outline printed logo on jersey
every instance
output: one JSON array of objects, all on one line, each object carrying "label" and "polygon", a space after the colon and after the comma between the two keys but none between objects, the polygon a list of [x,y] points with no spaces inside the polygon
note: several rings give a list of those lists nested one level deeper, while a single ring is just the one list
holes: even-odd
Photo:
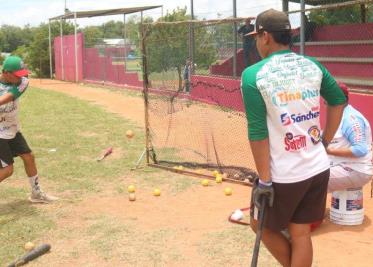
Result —
[{"label": "printed logo on jersey", "polygon": [[306,136],[302,135],[294,135],[290,132],[289,132],[285,134],[284,142],[285,146],[285,150],[291,152],[298,151],[303,149],[306,148],[307,144],[306,143]]},{"label": "printed logo on jersey", "polygon": [[316,144],[320,142],[321,140],[321,133],[320,129],[316,126],[313,126],[308,129],[308,133],[310,137],[313,144]]},{"label": "printed logo on jersey", "polygon": [[320,114],[319,109],[318,107],[313,107],[308,113],[302,114],[301,113],[295,114],[283,113],[280,115],[281,123],[285,126],[289,125],[293,123],[298,123],[318,118]]},{"label": "printed logo on jersey", "polygon": [[276,106],[287,106],[290,102],[309,99],[312,98],[319,97],[319,90],[305,89],[307,90],[299,90],[289,91],[289,92],[281,90],[277,90],[272,93],[271,98],[272,103]]}]

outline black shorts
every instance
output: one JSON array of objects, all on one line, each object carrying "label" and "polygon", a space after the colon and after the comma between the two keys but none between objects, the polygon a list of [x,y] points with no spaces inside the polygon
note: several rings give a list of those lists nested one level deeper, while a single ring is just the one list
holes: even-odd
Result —
[{"label": "black shorts", "polygon": [[[265,215],[264,226],[273,231],[279,231],[288,227],[289,223],[303,224],[307,224],[322,220],[324,216],[326,205],[327,189],[330,173],[329,169],[304,181],[293,183],[273,183],[274,191],[275,193],[273,207],[267,207]],[[253,202],[251,200],[251,215],[256,219],[257,210],[254,206]]]},{"label": "black shorts", "polygon": [[16,135],[13,139],[1,139],[0,137],[0,168],[3,168],[14,163],[14,162],[13,158],[20,155],[24,154],[31,153],[31,150],[22,134],[18,131]]}]

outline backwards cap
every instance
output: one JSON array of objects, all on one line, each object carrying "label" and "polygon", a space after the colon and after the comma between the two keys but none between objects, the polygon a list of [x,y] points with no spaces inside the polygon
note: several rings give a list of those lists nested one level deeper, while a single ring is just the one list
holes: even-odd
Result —
[{"label": "backwards cap", "polygon": [[283,12],[272,9],[269,9],[259,14],[256,19],[254,31],[247,34],[248,35],[253,35],[264,32],[264,31],[271,32],[279,32],[290,31],[291,29],[291,25],[288,16]]}]

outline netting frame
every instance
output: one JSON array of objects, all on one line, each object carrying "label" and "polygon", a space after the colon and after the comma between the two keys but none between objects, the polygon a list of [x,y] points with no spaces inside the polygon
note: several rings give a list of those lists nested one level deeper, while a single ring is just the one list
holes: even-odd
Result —
[{"label": "netting frame", "polygon": [[[147,166],[161,169],[180,174],[197,177],[198,178],[206,178],[211,180],[215,180],[215,177],[212,173],[211,175],[198,173],[192,171],[184,170],[177,169],[166,166],[159,164],[153,147],[151,141],[150,127],[149,118],[149,89],[150,82],[148,68],[147,43],[146,39],[147,33],[146,26],[150,24],[144,23],[140,23],[140,35],[141,45],[142,59],[143,81],[143,90],[142,90],[144,102],[144,111],[145,133],[145,150],[146,162]],[[153,24],[190,24],[192,25],[200,23],[209,24],[217,24],[227,22],[233,22],[236,28],[236,23],[246,21],[244,20],[248,18],[230,18],[226,19],[210,20],[204,21],[194,20],[175,22],[162,22],[150,23]],[[226,177],[222,181],[247,186],[253,187],[253,179],[249,181],[243,181]],[[195,45],[191,45],[192,47]]]}]

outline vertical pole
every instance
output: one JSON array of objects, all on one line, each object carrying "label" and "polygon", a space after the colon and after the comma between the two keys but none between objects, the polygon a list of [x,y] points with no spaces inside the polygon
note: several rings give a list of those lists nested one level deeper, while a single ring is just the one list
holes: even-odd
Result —
[{"label": "vertical pole", "polygon": [[145,117],[145,134],[146,156],[146,161],[148,165],[150,162],[150,139],[149,118],[149,114],[148,109],[149,105],[148,98],[148,90],[149,82],[148,77],[147,62],[146,41],[146,37],[145,26],[143,25],[142,16],[141,17],[140,29],[141,39],[142,61],[143,83],[144,108],[146,110],[144,111]]},{"label": "vertical pole", "polygon": [[[237,23],[236,20],[233,24],[233,38],[234,42],[233,53],[233,78],[236,78],[237,76]],[[236,18],[237,18],[236,0],[233,0],[233,17]]]},{"label": "vertical pole", "polygon": [[289,11],[289,0],[282,0],[282,11],[286,13]]},{"label": "vertical pole", "polygon": [[78,50],[77,33],[77,14],[78,13],[74,12],[74,47],[75,53],[74,51],[75,57],[75,82],[78,82],[79,79],[78,74],[79,69],[78,62]]},{"label": "vertical pole", "polygon": [[361,19],[361,23],[366,23],[367,21],[367,9],[366,11],[367,7],[366,9],[367,6],[364,4],[360,4],[360,9]]},{"label": "vertical pole", "polygon": [[48,31],[49,47],[49,59],[50,63],[49,61],[50,69],[50,76],[51,80],[53,78],[52,61],[52,54],[51,37],[51,23],[49,19],[48,23],[48,27],[49,33]]},{"label": "vertical pole", "polygon": [[305,51],[305,10],[305,0],[300,0],[301,7],[301,11],[300,16],[301,16],[300,21],[301,21],[300,34],[300,54],[303,55],[304,55]]},{"label": "vertical pole", "polygon": [[61,76],[62,80],[65,80],[64,63],[64,59],[63,36],[63,30],[62,17],[60,20],[60,51],[61,67]]},{"label": "vertical pole", "polygon": [[127,50],[126,41],[127,37],[126,28],[126,16],[124,13],[123,18],[124,26],[123,30],[124,46],[124,66],[126,73],[127,71]]},{"label": "vertical pole", "polygon": [[[192,65],[191,64],[191,69],[192,75],[194,72],[194,64],[195,48],[194,31],[194,25],[195,24],[191,23],[190,28],[190,55],[189,55]],[[191,16],[192,22],[194,19],[194,5],[193,0],[191,0]]]}]

